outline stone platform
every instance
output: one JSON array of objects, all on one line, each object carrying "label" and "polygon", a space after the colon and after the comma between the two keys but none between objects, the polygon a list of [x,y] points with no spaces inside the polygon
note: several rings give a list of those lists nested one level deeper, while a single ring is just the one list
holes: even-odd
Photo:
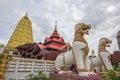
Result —
[{"label": "stone platform", "polygon": [[85,76],[81,76],[77,74],[60,74],[54,73],[50,73],[50,78],[54,78],[58,80],[102,80],[101,76],[99,75],[93,75]]}]

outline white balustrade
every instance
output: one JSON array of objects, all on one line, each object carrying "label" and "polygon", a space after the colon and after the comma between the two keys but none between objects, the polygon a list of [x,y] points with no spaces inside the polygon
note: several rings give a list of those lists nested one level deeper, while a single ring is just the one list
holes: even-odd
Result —
[{"label": "white balustrade", "polygon": [[40,70],[44,72],[46,74],[48,74],[55,71],[54,61],[44,60],[29,59],[21,58],[15,58],[15,57],[9,62],[8,67],[8,69],[5,76],[6,78],[6,80],[23,80],[27,75],[31,73],[35,74]]}]

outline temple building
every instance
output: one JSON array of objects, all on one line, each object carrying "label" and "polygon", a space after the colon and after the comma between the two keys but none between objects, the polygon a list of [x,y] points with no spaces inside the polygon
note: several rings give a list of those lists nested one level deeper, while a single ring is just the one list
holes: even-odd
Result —
[{"label": "temple building", "polygon": [[57,25],[56,23],[55,28],[53,32],[50,36],[51,37],[46,37],[44,41],[44,43],[39,42],[41,43],[37,43],[25,44],[17,47],[17,48],[20,52],[21,57],[26,58],[38,59],[51,60],[55,60],[57,56],[59,53],[63,53],[63,52],[67,51],[68,47],[70,47],[70,44],[65,42],[61,36],[60,38],[60,34],[59,36],[57,29]]},{"label": "temple building", "polygon": [[26,15],[22,17],[22,18],[17,25],[17,26],[12,35],[9,41],[8,42],[8,43],[4,50],[4,53],[7,53],[11,51],[17,51],[15,48],[18,46],[28,43],[33,43],[33,38],[32,29],[32,25],[30,20],[27,15],[27,12]]},{"label": "temple building", "polygon": [[62,53],[68,50],[68,47],[70,47],[70,44],[66,43],[63,39],[58,33],[57,27],[57,23],[56,22],[55,27],[53,33],[49,36],[51,37],[46,37],[43,43],[39,42],[40,43],[34,43],[33,40],[32,28],[32,24],[29,18],[28,19],[28,15],[26,12],[26,15],[22,17],[22,18],[17,25],[17,26],[12,35],[9,41],[8,42],[7,46],[5,48],[3,53],[8,53],[13,56],[16,57],[27,58],[38,59],[51,60],[55,60],[58,54],[61,53]]}]

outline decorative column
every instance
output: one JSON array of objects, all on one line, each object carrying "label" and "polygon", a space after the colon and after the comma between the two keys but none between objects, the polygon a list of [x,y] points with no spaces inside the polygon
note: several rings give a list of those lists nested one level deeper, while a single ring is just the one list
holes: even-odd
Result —
[{"label": "decorative column", "polygon": [[12,58],[13,57],[8,54],[10,53],[2,53],[4,54],[0,54],[0,80],[5,80],[5,76],[4,76],[6,72],[8,67],[8,63]]},{"label": "decorative column", "polygon": [[[89,56],[89,58],[91,61],[91,65],[92,67],[93,65],[93,60],[96,56],[94,54],[94,50],[92,50],[92,55]],[[93,68],[94,72],[96,72],[96,70],[97,69]],[[92,70],[92,68],[91,66],[91,70]]]},{"label": "decorative column", "polygon": [[117,38],[118,46],[120,51],[120,31],[119,31],[116,38]]}]

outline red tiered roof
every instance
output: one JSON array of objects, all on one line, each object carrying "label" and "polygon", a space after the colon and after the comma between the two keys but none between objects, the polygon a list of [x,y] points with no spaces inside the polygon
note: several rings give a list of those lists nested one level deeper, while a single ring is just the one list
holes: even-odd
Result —
[{"label": "red tiered roof", "polygon": [[46,45],[47,47],[52,49],[61,50],[66,47],[66,44],[61,44],[53,42],[50,43]]},{"label": "red tiered roof", "polygon": [[61,50],[66,47],[66,43],[64,41],[62,37],[60,37],[57,31],[57,27],[56,25],[53,33],[50,37],[45,39],[44,45],[48,47],[46,48],[56,49],[57,50]]},{"label": "red tiered roof", "polygon": [[53,41],[61,43],[65,44],[63,43],[65,43],[63,39],[60,37],[58,38],[46,38],[45,42],[43,43],[45,44],[49,42]]},{"label": "red tiered roof", "polygon": [[42,49],[48,48],[46,46],[40,43],[37,44],[41,50]]}]

